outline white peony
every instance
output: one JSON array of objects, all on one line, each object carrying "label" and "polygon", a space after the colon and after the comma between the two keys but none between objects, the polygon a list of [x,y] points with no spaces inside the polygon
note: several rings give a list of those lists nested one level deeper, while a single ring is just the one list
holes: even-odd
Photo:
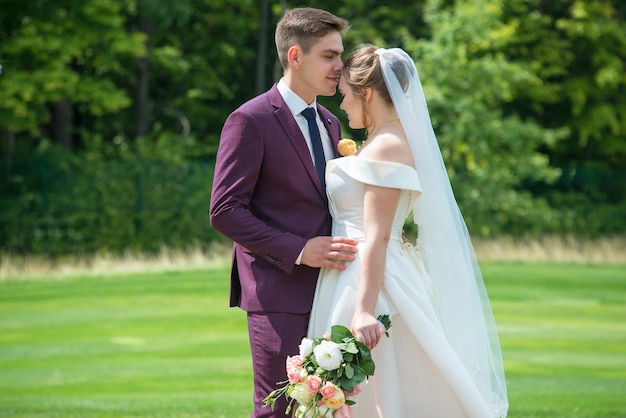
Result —
[{"label": "white peony", "polygon": [[299,353],[302,358],[305,359],[313,352],[314,341],[310,339],[306,338],[303,338],[301,343],[299,346]]},{"label": "white peony", "polygon": [[324,340],[318,345],[314,348],[314,352],[316,360],[319,366],[324,370],[331,371],[339,368],[341,364],[342,360],[342,356],[338,344],[331,341]]}]

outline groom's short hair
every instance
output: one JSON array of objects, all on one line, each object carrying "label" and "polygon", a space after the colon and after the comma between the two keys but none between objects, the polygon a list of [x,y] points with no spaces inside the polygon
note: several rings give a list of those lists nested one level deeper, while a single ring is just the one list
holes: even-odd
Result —
[{"label": "groom's short hair", "polygon": [[305,54],[309,52],[311,48],[319,39],[333,32],[344,33],[349,27],[349,23],[345,20],[323,10],[312,8],[297,8],[286,11],[276,26],[275,41],[279,59],[284,70],[288,67],[288,63],[287,54],[289,49],[296,44],[300,46]]}]

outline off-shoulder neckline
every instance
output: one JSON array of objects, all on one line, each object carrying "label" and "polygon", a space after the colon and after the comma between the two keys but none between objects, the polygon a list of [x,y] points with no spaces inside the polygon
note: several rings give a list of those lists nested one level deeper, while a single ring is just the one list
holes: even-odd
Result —
[{"label": "off-shoulder neckline", "polygon": [[337,162],[343,159],[355,159],[362,160],[366,162],[371,163],[385,165],[390,165],[404,167],[414,171],[417,170],[412,166],[402,163],[392,161],[388,161],[376,160],[361,156],[357,155],[353,155],[349,156],[340,157],[332,160],[331,161]]}]

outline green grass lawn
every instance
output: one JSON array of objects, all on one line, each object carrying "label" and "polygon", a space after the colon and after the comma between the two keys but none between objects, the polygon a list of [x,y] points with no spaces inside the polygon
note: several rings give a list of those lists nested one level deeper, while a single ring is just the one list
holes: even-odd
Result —
[{"label": "green grass lawn", "polygon": [[[228,307],[228,271],[225,267],[205,270],[138,274],[108,274],[42,279],[21,279],[17,277],[0,282],[0,417],[248,417],[251,409],[251,367],[244,313]],[[624,265],[595,265],[491,262],[483,264],[483,271],[501,336],[511,406],[509,417],[626,417],[626,275]]]}]

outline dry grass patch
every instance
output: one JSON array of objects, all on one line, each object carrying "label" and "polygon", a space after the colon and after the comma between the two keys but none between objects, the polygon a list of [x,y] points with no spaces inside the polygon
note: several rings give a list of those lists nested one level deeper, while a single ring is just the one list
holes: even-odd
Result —
[{"label": "dry grass patch", "polygon": [[473,242],[478,259],[487,261],[540,261],[578,263],[626,263],[626,237],[619,237],[588,239],[583,239],[572,237],[565,237],[548,236],[532,240],[526,239],[516,239],[512,237],[502,237],[495,239],[478,239]]},{"label": "dry grass patch", "polygon": [[215,245],[208,248],[195,247],[183,250],[179,249],[163,248],[156,254],[138,254],[129,251],[123,254],[100,253],[95,255],[70,255],[53,259],[43,256],[19,256],[8,254],[0,254],[0,281],[12,278],[58,278],[70,276],[96,274],[121,274],[141,272],[203,269],[222,266],[230,260],[230,246],[222,245]]},{"label": "dry grass patch", "polygon": [[[217,244],[207,248],[197,246],[186,250],[165,248],[155,254],[139,254],[130,252],[120,255],[104,253],[89,256],[74,255],[53,259],[41,256],[18,256],[0,252],[0,280],[15,278],[57,278],[75,275],[96,274],[108,274],[158,271],[203,269],[227,264],[230,260],[230,245]],[[494,239],[474,239],[474,245],[479,261],[539,261],[579,263],[626,263],[626,237],[602,238],[592,240],[575,238],[547,237],[531,240],[503,237]]]}]

